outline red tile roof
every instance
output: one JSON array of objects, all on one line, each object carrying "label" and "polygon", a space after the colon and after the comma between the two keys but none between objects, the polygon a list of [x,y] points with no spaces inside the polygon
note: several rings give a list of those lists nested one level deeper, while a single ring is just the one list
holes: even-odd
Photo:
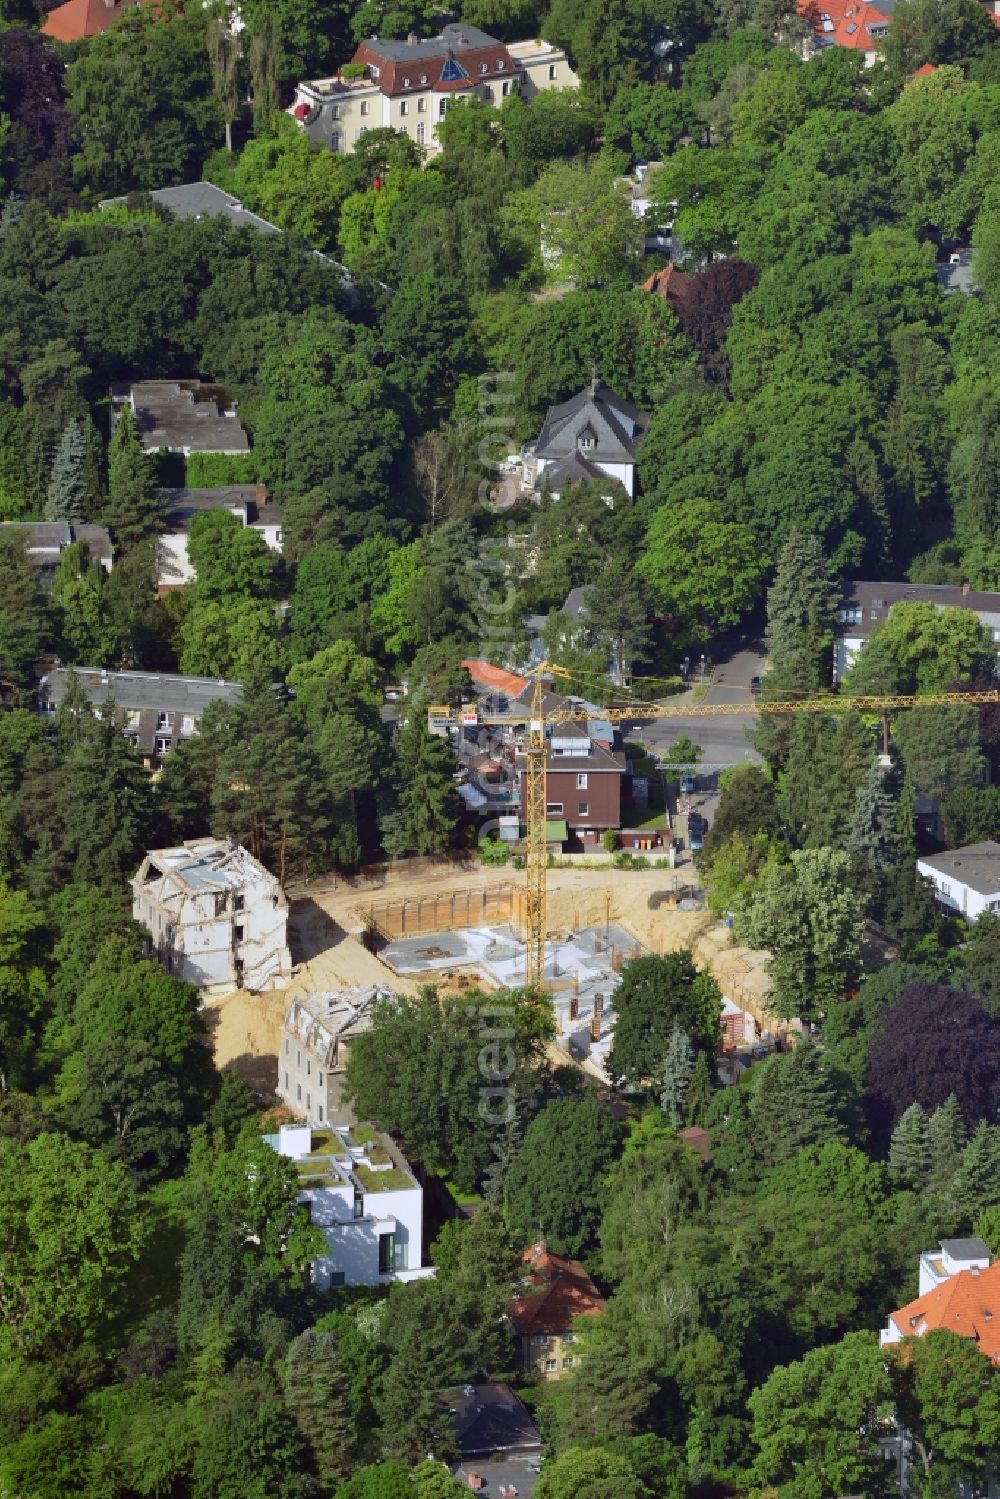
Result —
[{"label": "red tile roof", "polygon": [[355,64],[364,64],[377,70],[377,81],[382,94],[397,96],[427,88],[444,93],[466,91],[491,80],[517,77],[517,72],[506,46],[484,35],[482,45],[461,45],[457,38],[444,33],[442,43],[436,55],[429,51],[433,43],[414,44],[412,56],[400,58],[391,54],[398,50],[398,44],[384,48],[376,39],[363,40],[351,60]]},{"label": "red tile roof", "polygon": [[928,62],[917,69],[911,76],[911,78],[919,78],[929,76],[935,73],[937,70],[936,66]]},{"label": "red tile roof", "polygon": [[538,1334],[560,1334],[568,1332],[575,1317],[597,1315],[604,1309],[605,1302],[581,1264],[549,1253],[541,1241],[524,1252],[523,1260],[528,1269],[527,1279],[532,1289],[512,1302],[508,1314],[515,1331],[522,1336]]},{"label": "red tile roof", "polygon": [[890,12],[882,10],[876,0],[797,0],[797,10],[810,24],[818,42],[824,45],[835,45],[867,52],[875,50],[878,45],[878,38],[871,35],[870,27],[884,27],[891,22]]},{"label": "red tile roof", "polygon": [[137,3],[137,0],[66,0],[66,2],[48,13],[41,28],[43,34],[66,43],[79,41],[101,33],[109,28],[129,4]]},{"label": "red tile roof", "polygon": [[654,294],[673,304],[682,297],[690,279],[689,275],[678,268],[671,260],[665,267],[653,273],[643,284],[642,290]]},{"label": "red tile roof", "polygon": [[904,1337],[919,1336],[931,1330],[947,1329],[960,1336],[974,1339],[980,1350],[996,1364],[1000,1364],[1000,1261],[986,1269],[962,1271],[901,1309],[891,1314],[890,1320]]},{"label": "red tile roof", "polygon": [[472,658],[461,661],[460,665],[465,668],[476,685],[492,691],[498,691],[512,697],[518,696],[528,685],[528,679],[484,661]]}]

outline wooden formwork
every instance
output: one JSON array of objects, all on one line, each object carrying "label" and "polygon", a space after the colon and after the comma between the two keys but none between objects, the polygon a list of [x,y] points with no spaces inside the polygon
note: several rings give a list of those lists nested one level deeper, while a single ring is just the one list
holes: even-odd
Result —
[{"label": "wooden formwork", "polygon": [[477,888],[456,889],[417,897],[385,899],[356,907],[351,915],[364,930],[369,946],[372,939],[391,941],[406,937],[470,927],[509,924],[522,936],[524,927],[524,890],[512,882],[504,882]]}]

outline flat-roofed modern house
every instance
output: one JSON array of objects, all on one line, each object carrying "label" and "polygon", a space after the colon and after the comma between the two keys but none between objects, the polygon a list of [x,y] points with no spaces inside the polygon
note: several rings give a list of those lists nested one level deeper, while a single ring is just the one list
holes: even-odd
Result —
[{"label": "flat-roofed modern house", "polygon": [[248,484],[214,488],[164,488],[159,491],[166,503],[164,529],[157,539],[158,587],[161,591],[190,583],[196,577],[188,555],[188,534],[195,516],[207,511],[227,509],[246,527],[258,532],[271,552],[281,555],[283,534],[281,507],[267,500],[266,490],[263,485]]},{"label": "flat-roofed modern house", "polygon": [[971,924],[984,912],[1000,912],[1000,843],[989,840],[917,860],[917,871],[933,883],[937,900],[953,915],[960,915]]},{"label": "flat-roofed modern house", "polygon": [[578,87],[578,80],[564,51],[538,39],[506,44],[465,23],[447,24],[437,37],[394,41],[371,37],[360,43],[349,66],[329,79],[299,82],[290,112],[315,142],[339,153],[351,151],[367,130],[388,127],[405,133],[431,157],[441,151],[435,129],[454,102],[468,96],[499,106],[513,91],[528,99],[543,89]]},{"label": "flat-roofed modern house", "polygon": [[991,633],[1000,658],[1000,592],[973,590],[966,585],[932,585],[891,582],[848,581],[844,585],[838,609],[834,653],[834,681],[841,681],[871,635],[898,603],[925,603],[940,609],[969,609]]},{"label": "flat-roofed modern house", "polygon": [[636,455],[648,428],[650,414],[640,411],[595,377],[586,389],[548,411],[536,443],[525,448],[522,455],[522,483],[526,489],[539,491],[543,486],[556,496],[567,482],[586,483],[608,479],[619,482],[631,497],[635,493]]},{"label": "flat-roofed modern house", "polygon": [[[206,220],[219,217],[224,218],[236,228],[249,227],[260,233],[280,235],[283,230],[244,207],[241,201],[232,194],[207,181],[201,181],[153,190],[148,195],[153,202],[180,219]],[[100,200],[98,205],[101,210],[128,205],[129,196],[119,196]]]},{"label": "flat-roofed modern house", "polygon": [[113,564],[113,550],[109,531],[102,526],[83,523],[42,521],[38,522],[0,522],[0,540],[7,538],[23,544],[28,562],[36,569],[43,587],[49,589],[63,552],[71,545],[82,544],[86,547],[93,561],[99,564],[106,572],[110,572]]},{"label": "flat-roofed modern house", "polygon": [[111,387],[112,424],[125,403],[131,406],[146,452],[199,453],[243,454],[250,450],[249,436],[239,421],[236,404],[221,385],[184,379],[180,380],[147,380],[116,384]]},{"label": "flat-roofed modern house", "polygon": [[148,930],[155,954],[169,972],[209,993],[225,993],[240,987],[255,992],[284,987],[292,971],[287,940],[287,900],[280,884],[246,849],[229,839],[201,838],[170,848],[149,851],[133,881],[133,917]]},{"label": "flat-roofed modern house", "polygon": [[300,1179],[299,1201],[308,1204],[313,1225],[323,1230],[329,1250],[311,1266],[313,1283],[320,1289],[359,1285],[375,1286],[434,1277],[434,1267],[422,1265],[423,1211],[422,1189],[398,1147],[389,1137],[364,1124],[317,1129],[308,1124],[287,1124],[263,1138],[277,1152],[295,1163]]},{"label": "flat-roofed modern house", "polygon": [[279,1053],[278,1096],[297,1114],[318,1125],[354,1123],[353,1109],[342,1097],[344,1074],[351,1041],[369,1028],[374,1007],[379,998],[388,997],[391,991],[385,987],[374,985],[332,992],[297,995],[290,1003],[283,1025]]},{"label": "flat-roofed modern house", "polygon": [[129,671],[114,672],[96,668],[56,668],[41,677],[38,690],[38,708],[43,717],[53,718],[74,677],[96,711],[112,702],[124,734],[141,754],[148,768],[158,767],[177,744],[196,734],[202,713],[211,702],[237,703],[242,691],[241,684],[220,679]]}]

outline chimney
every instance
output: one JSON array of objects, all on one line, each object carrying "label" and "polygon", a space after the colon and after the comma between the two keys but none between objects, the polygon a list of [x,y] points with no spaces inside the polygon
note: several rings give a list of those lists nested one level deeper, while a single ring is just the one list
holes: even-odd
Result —
[{"label": "chimney", "polygon": [[594,995],[591,1023],[591,1041],[596,1042],[601,1039],[603,1011],[603,993],[598,993]]}]

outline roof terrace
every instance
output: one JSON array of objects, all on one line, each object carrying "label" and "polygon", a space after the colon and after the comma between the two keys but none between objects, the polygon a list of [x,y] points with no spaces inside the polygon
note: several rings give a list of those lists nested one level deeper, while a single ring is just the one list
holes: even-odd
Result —
[{"label": "roof terrace", "polygon": [[358,1188],[366,1194],[403,1190],[416,1187],[417,1183],[402,1157],[394,1148],[387,1137],[379,1134],[369,1125],[355,1124],[328,1128],[312,1128],[308,1126],[282,1126],[278,1134],[264,1135],[265,1139],[277,1152],[293,1160],[303,1190],[336,1187]]}]

